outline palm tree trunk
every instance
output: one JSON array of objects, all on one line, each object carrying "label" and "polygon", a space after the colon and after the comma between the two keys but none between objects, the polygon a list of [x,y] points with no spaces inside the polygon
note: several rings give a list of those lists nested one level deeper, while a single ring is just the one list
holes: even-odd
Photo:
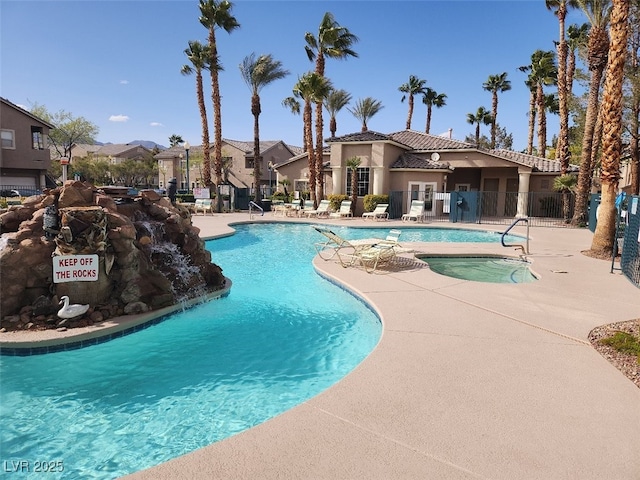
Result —
[{"label": "palm tree trunk", "polygon": [[567,58],[568,48],[565,33],[565,21],[567,10],[567,6],[566,1],[562,0],[558,5],[557,15],[559,22],[559,42],[557,47],[558,63],[558,78],[557,83],[558,93],[560,122],[556,156],[560,161],[561,167],[561,175],[566,174],[570,163],[569,136],[568,109],[567,86]]},{"label": "palm tree trunk", "polygon": [[532,89],[530,93],[529,115],[528,136],[527,152],[528,156],[533,154],[533,147],[535,126],[536,116],[536,94]]},{"label": "palm tree trunk", "polygon": [[261,112],[259,95],[255,94],[252,97],[252,105],[251,109],[254,117],[254,150],[253,154],[254,160],[254,167],[253,171],[255,190],[255,195],[254,200],[258,205],[262,205],[261,184],[261,165],[262,159],[260,155],[259,124],[259,116]]},{"label": "palm tree trunk", "polygon": [[536,99],[538,122],[538,156],[544,158],[546,154],[546,114],[545,109],[544,94],[542,85],[538,83],[536,93]]},{"label": "palm tree trunk", "polygon": [[614,0],[610,20],[610,32],[609,55],[603,97],[602,113],[603,117],[603,149],[601,177],[602,181],[602,192],[600,208],[600,215],[592,241],[591,250],[598,253],[612,253],[615,239],[616,217],[617,210],[615,206],[615,201],[620,173],[620,157],[622,150],[622,112],[624,69],[628,31],[629,0]]},{"label": "palm tree trunk", "polygon": [[431,105],[428,105],[427,108],[427,115],[426,122],[425,133],[429,134],[430,130],[431,117],[432,109]]},{"label": "palm tree trunk", "polygon": [[323,110],[322,112],[323,105],[322,100],[316,104],[316,160],[316,173],[317,193],[316,198],[320,200],[324,199],[324,187],[323,164]]},{"label": "palm tree trunk", "polygon": [[491,149],[495,149],[496,143],[497,120],[498,102],[498,97],[497,92],[493,92],[492,97],[492,112],[491,135],[491,143],[490,145]]},{"label": "palm tree trunk", "polygon": [[196,85],[198,104],[201,117],[203,156],[204,173],[202,175],[204,184],[208,186],[211,184],[211,174],[210,151],[209,133],[208,122],[203,90],[203,78],[200,70],[198,70],[196,74]]},{"label": "palm tree trunk", "polygon": [[414,98],[412,94],[409,94],[408,99],[408,115],[406,123],[406,129],[409,130],[411,129],[411,125],[412,117],[414,106]]},{"label": "palm tree trunk", "polygon": [[309,102],[305,102],[304,112],[303,115],[305,131],[305,145],[308,156],[309,178],[309,187],[311,199],[314,203],[314,208],[317,208],[316,191],[316,165],[314,148],[313,144],[312,127],[312,107]]}]

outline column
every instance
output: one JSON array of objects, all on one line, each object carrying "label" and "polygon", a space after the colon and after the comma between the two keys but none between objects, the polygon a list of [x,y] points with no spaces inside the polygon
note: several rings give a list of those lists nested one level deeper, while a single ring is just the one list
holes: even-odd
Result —
[{"label": "column", "polygon": [[332,183],[333,187],[332,194],[344,194],[344,187],[342,179],[342,173],[343,175],[342,167],[338,166],[331,166],[332,172]]},{"label": "column", "polygon": [[525,171],[519,171],[519,177],[518,194],[517,209],[516,218],[520,218],[527,217],[528,203],[529,185],[531,172],[529,170]]},{"label": "column", "polygon": [[373,185],[372,193],[375,195],[379,195],[384,194],[383,186],[384,184],[384,175],[385,171],[384,167],[378,166],[374,167],[371,167],[371,173],[373,176],[373,180],[372,187]]}]

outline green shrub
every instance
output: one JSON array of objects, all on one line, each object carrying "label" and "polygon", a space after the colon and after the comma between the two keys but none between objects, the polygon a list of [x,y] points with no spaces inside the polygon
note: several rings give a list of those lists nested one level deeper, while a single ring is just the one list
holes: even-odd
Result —
[{"label": "green shrub", "polygon": [[178,194],[180,195],[176,195],[176,198],[177,202],[186,203],[194,203],[195,199],[193,194]]},{"label": "green shrub", "polygon": [[288,195],[285,195],[284,192],[278,191],[276,191],[276,192],[272,194],[271,199],[272,200],[287,202],[288,202]]},{"label": "green shrub", "polygon": [[600,342],[611,347],[620,352],[630,354],[637,355],[640,362],[640,340],[630,333],[618,331],[612,337],[604,338]]},{"label": "green shrub", "polygon": [[389,195],[378,195],[368,194],[363,197],[363,203],[365,212],[371,212],[375,209],[378,204],[389,204]]},{"label": "green shrub", "polygon": [[349,200],[349,196],[342,194],[332,194],[328,196],[328,200],[330,201],[330,206],[332,210],[337,211],[339,210],[341,203],[345,200]]}]

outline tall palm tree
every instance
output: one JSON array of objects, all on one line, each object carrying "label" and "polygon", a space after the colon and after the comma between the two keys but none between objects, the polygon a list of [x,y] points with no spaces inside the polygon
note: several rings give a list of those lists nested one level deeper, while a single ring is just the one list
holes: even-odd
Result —
[{"label": "tall palm tree", "polygon": [[588,18],[591,27],[589,33],[587,61],[590,72],[590,80],[585,123],[582,145],[575,208],[572,220],[573,225],[585,224],[587,219],[588,198],[591,187],[593,172],[591,166],[594,162],[594,144],[597,140],[594,134],[597,121],[599,106],[599,96],[602,80],[608,59],[609,43],[609,36],[607,29],[611,7],[611,0],[578,0],[579,6]]},{"label": "tall palm tree", "polygon": [[411,129],[411,124],[414,107],[414,95],[425,95],[425,88],[426,80],[421,79],[411,74],[408,82],[401,85],[398,89],[399,91],[404,93],[401,99],[402,103],[408,96],[408,114],[406,124],[406,128],[407,130]]},{"label": "tall palm tree", "polygon": [[282,68],[282,63],[276,60],[269,54],[257,56],[253,53],[244,58],[243,62],[239,65],[241,76],[251,91],[251,112],[254,118],[254,156],[253,154],[254,166],[255,202],[261,205],[261,194],[260,190],[261,172],[261,166],[262,158],[260,154],[259,123],[259,116],[261,112],[260,93],[263,88],[276,80],[281,79],[288,75],[290,72]]},{"label": "tall palm tree", "polygon": [[204,170],[202,176],[203,181],[205,185],[211,185],[211,173],[210,150],[209,131],[207,113],[204,98],[202,71],[209,69],[210,54],[207,47],[198,41],[188,41],[189,47],[183,51],[192,65],[186,64],[181,68],[182,75],[192,75],[195,71],[196,81],[196,93],[198,106],[201,118],[203,157],[203,162]]},{"label": "tall palm tree", "polygon": [[[289,109],[293,115],[300,115],[301,111],[301,105],[299,100],[294,96],[290,96],[285,98],[282,102],[282,106]],[[304,121],[303,123],[302,146],[306,146],[305,145]]]},{"label": "tall palm tree", "polygon": [[[358,37],[351,33],[347,28],[340,26],[330,12],[326,12],[319,25],[317,36],[310,32],[305,32],[305,39],[306,43],[305,50],[310,61],[315,61],[315,71],[320,77],[325,77],[325,58],[340,59],[359,56],[351,47],[358,42]],[[316,156],[318,162],[322,163],[324,142],[323,137],[323,98],[317,98],[316,103]],[[319,194],[324,197],[324,178],[321,174],[318,180]]]},{"label": "tall palm tree", "polygon": [[601,171],[602,191],[598,222],[592,240],[591,251],[601,254],[611,254],[613,250],[613,244],[615,240],[616,216],[615,202],[620,174],[620,166],[619,161],[622,151],[622,125],[624,68],[627,51],[628,23],[630,4],[630,0],[613,0],[613,6],[610,13],[610,39],[608,51],[608,58],[602,104],[603,126],[603,152],[601,164]]},{"label": "tall palm tree", "polygon": [[432,107],[440,108],[446,105],[446,101],[447,95],[443,93],[438,93],[434,90],[426,86],[422,99],[423,103],[427,106],[427,111],[425,133],[429,134],[432,114]]},{"label": "tall palm tree", "polygon": [[361,159],[358,157],[350,157],[345,161],[345,165],[351,176],[350,182],[351,192],[351,208],[352,214],[355,214],[355,210],[358,196],[358,185],[357,174],[358,168],[361,163]]},{"label": "tall palm tree", "polygon": [[[531,89],[535,88],[535,105],[536,115],[538,119],[538,150],[537,154],[543,158],[546,154],[546,113],[544,86],[555,85],[557,81],[557,68],[555,64],[555,55],[553,51],[548,51],[536,50],[531,57],[531,64],[525,66],[519,67],[519,71],[529,72],[528,85]],[[530,111],[530,119],[532,114]]]},{"label": "tall palm tree", "polygon": [[628,63],[626,71],[626,76],[629,81],[629,110],[630,114],[629,129],[629,147],[631,155],[630,164],[630,176],[631,194],[636,195],[640,195],[640,1],[636,0],[631,4],[630,16],[629,49],[630,53],[628,59]]},{"label": "tall palm tree", "polygon": [[324,77],[319,75],[315,72],[308,72],[299,78],[293,89],[294,96],[304,100],[303,119],[305,131],[304,138],[304,143],[308,156],[309,178],[309,187],[312,201],[317,208],[316,186],[318,174],[316,156],[313,144],[313,131],[312,104],[317,102],[317,98],[325,98],[328,92],[332,87],[330,82]]},{"label": "tall palm tree", "polygon": [[169,137],[169,141],[170,147],[173,147],[181,144],[185,142],[184,141],[183,138],[179,135],[177,134],[173,134]]},{"label": "tall palm tree", "polygon": [[372,97],[367,97],[363,99],[358,99],[354,108],[347,108],[362,124],[362,132],[368,131],[367,122],[383,108],[381,101],[373,99]]},{"label": "tall palm tree", "polygon": [[329,126],[331,137],[335,137],[337,126],[336,116],[339,111],[347,105],[348,105],[352,98],[351,94],[345,90],[339,89],[332,89],[331,91],[324,101],[324,106],[330,116],[330,121]]},{"label": "tall palm tree", "polygon": [[[236,19],[231,13],[232,3],[227,0],[199,0],[200,17],[199,21],[208,31],[208,45],[210,57],[209,65],[211,75],[212,99],[214,114],[214,172],[217,186],[223,182],[222,173],[222,132],[221,109],[221,99],[218,73],[222,68],[219,57],[216,39],[216,29],[220,28],[230,33],[240,26]],[[217,195],[217,211],[221,210],[220,195]]]},{"label": "tall palm tree", "polygon": [[545,0],[547,9],[552,10],[558,19],[559,29],[559,39],[557,43],[558,75],[557,86],[558,90],[559,110],[560,119],[556,155],[560,162],[562,175],[566,174],[570,161],[569,138],[569,119],[568,100],[567,77],[568,46],[565,31],[565,22],[568,9],[577,6],[576,0]]},{"label": "tall palm tree", "polygon": [[475,134],[476,146],[480,144],[480,124],[491,125],[493,120],[490,112],[484,108],[486,107],[480,106],[475,114],[471,113],[467,113],[467,123],[469,123],[476,126]]},{"label": "tall palm tree", "polygon": [[487,81],[483,85],[483,89],[492,93],[492,112],[491,135],[491,149],[495,149],[496,141],[497,115],[498,109],[498,94],[507,91],[511,89],[511,82],[507,78],[507,72],[502,72],[504,73],[489,76]]},{"label": "tall palm tree", "polygon": [[576,52],[587,45],[589,30],[589,25],[585,23],[580,26],[574,24],[569,26],[567,30],[567,34],[568,38],[567,42],[568,48],[567,75],[566,86],[568,95],[568,99],[572,97],[573,88],[573,84],[576,68]]}]

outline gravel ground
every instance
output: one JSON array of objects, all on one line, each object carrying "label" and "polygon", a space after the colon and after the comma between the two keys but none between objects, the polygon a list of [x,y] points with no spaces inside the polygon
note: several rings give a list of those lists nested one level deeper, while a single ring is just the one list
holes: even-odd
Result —
[{"label": "gravel ground", "polygon": [[618,322],[597,327],[590,332],[589,339],[593,347],[606,359],[640,388],[640,362],[637,355],[626,354],[619,352],[608,346],[601,343],[601,339],[613,336],[616,332],[621,331],[629,333],[640,339],[640,319],[636,319],[622,322]]}]

